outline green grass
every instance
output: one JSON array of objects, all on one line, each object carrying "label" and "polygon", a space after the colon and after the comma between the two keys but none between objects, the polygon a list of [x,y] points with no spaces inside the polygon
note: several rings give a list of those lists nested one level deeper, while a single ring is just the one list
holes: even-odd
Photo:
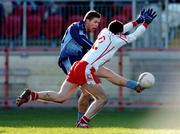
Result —
[{"label": "green grass", "polygon": [[155,134],[180,134],[180,110],[176,109],[175,110],[163,109],[144,110],[140,109],[134,109],[124,110],[120,112],[116,110],[104,110],[97,115],[90,123],[91,127],[90,129],[80,129],[74,128],[76,120],[76,109],[51,108],[36,108],[32,109],[28,108],[19,108],[15,109],[6,110],[0,109],[0,134],[97,134]]}]

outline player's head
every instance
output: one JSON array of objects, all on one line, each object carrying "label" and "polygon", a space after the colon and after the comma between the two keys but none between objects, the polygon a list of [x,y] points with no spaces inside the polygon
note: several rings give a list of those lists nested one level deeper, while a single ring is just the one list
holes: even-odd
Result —
[{"label": "player's head", "polygon": [[94,10],[89,10],[91,11],[88,11],[84,17],[83,21],[85,22],[85,27],[88,32],[94,32],[98,27],[100,22],[101,16],[102,15],[98,12]]},{"label": "player's head", "polygon": [[113,20],[113,22],[112,20],[108,26],[108,28],[112,33],[116,34],[124,32],[123,31],[123,23],[117,20]]}]

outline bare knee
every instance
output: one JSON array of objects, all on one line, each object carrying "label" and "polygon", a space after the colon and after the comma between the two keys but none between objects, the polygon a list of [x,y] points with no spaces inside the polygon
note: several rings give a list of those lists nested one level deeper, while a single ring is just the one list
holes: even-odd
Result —
[{"label": "bare knee", "polygon": [[95,101],[97,101],[103,105],[104,105],[108,102],[108,98],[106,96],[102,96],[100,97]]}]

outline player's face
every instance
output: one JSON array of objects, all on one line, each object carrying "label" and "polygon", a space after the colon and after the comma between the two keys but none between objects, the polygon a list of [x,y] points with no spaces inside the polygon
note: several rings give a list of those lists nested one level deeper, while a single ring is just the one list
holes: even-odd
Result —
[{"label": "player's face", "polygon": [[85,24],[87,32],[94,32],[98,27],[100,22],[100,18],[94,18],[90,20],[88,19],[86,20],[86,24]]}]

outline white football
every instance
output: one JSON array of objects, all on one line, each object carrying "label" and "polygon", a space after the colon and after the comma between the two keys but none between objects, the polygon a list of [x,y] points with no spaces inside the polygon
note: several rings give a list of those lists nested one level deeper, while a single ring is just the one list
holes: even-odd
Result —
[{"label": "white football", "polygon": [[155,78],[153,74],[148,72],[145,72],[141,74],[140,75],[138,79],[138,81],[140,85],[141,86],[147,89],[153,87],[155,83]]}]

